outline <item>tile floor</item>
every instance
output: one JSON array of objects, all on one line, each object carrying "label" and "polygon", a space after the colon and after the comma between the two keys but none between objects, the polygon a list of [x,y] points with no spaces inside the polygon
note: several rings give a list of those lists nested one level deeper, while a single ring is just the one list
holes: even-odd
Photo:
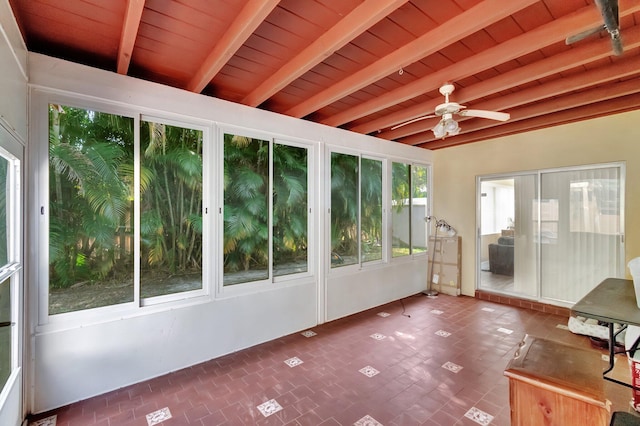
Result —
[{"label": "tile floor", "polygon": [[[587,337],[574,335],[566,329],[566,317],[466,297],[440,296],[433,298],[417,295],[200,364],[39,415],[30,420],[30,425],[63,426],[157,425],[351,425],[509,425],[508,381],[502,374],[517,345],[526,334],[569,343],[581,347],[591,347]],[[629,411],[630,390],[605,382],[614,409]]]}]

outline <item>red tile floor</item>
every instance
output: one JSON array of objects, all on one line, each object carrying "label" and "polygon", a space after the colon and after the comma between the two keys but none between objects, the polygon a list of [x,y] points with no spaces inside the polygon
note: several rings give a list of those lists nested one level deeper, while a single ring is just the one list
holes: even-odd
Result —
[{"label": "red tile floor", "polygon": [[[567,317],[465,297],[440,296],[433,298],[420,295],[411,297],[290,335],[200,364],[39,415],[31,419],[31,425],[201,425],[442,425],[510,425],[508,381],[503,372],[517,345],[526,334],[590,348],[589,339],[566,330]],[[613,409],[630,411],[631,391],[621,386],[606,382],[607,395],[613,402]],[[618,364],[626,365],[626,359],[620,358]]]}]

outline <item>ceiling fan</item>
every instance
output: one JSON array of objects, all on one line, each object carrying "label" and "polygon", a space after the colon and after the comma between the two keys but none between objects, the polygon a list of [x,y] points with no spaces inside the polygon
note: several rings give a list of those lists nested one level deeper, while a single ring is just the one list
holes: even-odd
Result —
[{"label": "ceiling fan", "polygon": [[439,91],[445,98],[445,102],[436,106],[434,114],[419,117],[392,127],[391,130],[419,121],[426,119],[438,117],[442,117],[440,121],[431,129],[436,137],[444,139],[447,135],[452,136],[457,135],[461,130],[458,124],[453,118],[454,113],[461,116],[485,118],[500,121],[505,121],[510,118],[510,114],[501,112],[473,109],[465,109],[466,107],[455,102],[449,101],[449,95],[453,92],[455,88],[453,84],[447,83],[440,87]]},{"label": "ceiling fan", "polygon": [[574,43],[592,35],[605,30],[609,33],[611,40],[613,52],[617,56],[622,55],[623,49],[619,25],[619,19],[618,0],[594,0],[603,18],[604,24],[569,37],[567,37],[565,41],[567,45]]}]

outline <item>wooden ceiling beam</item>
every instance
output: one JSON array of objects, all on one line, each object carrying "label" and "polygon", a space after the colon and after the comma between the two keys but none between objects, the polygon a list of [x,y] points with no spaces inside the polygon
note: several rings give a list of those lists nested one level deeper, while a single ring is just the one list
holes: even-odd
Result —
[{"label": "wooden ceiling beam", "polygon": [[459,139],[453,138],[431,141],[416,146],[427,149],[439,149],[492,139],[570,123],[635,110],[640,108],[640,92],[630,95],[588,105],[555,113],[543,115],[514,123],[476,132]]},{"label": "wooden ceiling beam", "polygon": [[364,2],[317,39],[311,44],[278,70],[242,99],[241,103],[256,107],[286,86],[362,33],[408,1],[409,0],[370,0]]},{"label": "wooden ceiling beam", "polygon": [[127,4],[118,51],[117,64],[117,73],[125,75],[129,72],[128,71],[141,19],[145,4],[145,0],[127,0]]},{"label": "wooden ceiling beam", "polygon": [[[332,126],[338,126],[384,109],[436,89],[445,82],[453,82],[517,58],[563,40],[568,36],[567,31],[578,32],[591,28],[602,23],[602,18],[597,9],[590,5],[575,12],[534,29],[454,64],[375,98],[339,113],[321,121],[321,123]],[[640,3],[633,0],[620,0],[620,16],[623,17],[640,10]]]},{"label": "wooden ceiling beam", "polygon": [[[512,108],[565,94],[619,79],[623,79],[640,73],[640,56],[625,57],[614,62],[564,78],[560,78],[546,83],[489,100],[473,106],[473,109],[494,110],[504,110],[508,111]],[[437,121],[437,119],[417,122],[395,130],[380,133],[376,136],[383,139],[393,140],[430,130]],[[460,123],[466,120],[460,118]],[[404,127],[411,128],[403,131]]]},{"label": "wooden ceiling beam", "polygon": [[[611,56],[611,43],[609,39],[604,38],[588,43],[583,43],[574,48],[486,80],[465,88],[457,88],[452,96],[452,100],[464,104],[486,96],[546,77]],[[442,103],[443,99],[439,98],[415,105],[370,121],[351,127],[346,127],[352,131],[365,134],[381,130],[424,115],[433,111],[438,104]],[[379,132],[376,136],[386,139],[393,140],[423,131],[426,123],[419,122],[414,124],[404,126],[392,131]],[[624,47],[626,51],[640,46],[640,26],[630,27],[624,30]]]},{"label": "wooden ceiling beam", "polygon": [[[503,123],[486,120],[476,120],[463,128],[461,134],[450,138],[454,142],[459,139],[462,144],[468,138],[475,138],[482,134],[480,130],[485,130],[485,134],[492,132],[498,134],[502,131],[498,127],[508,126],[504,128],[515,127],[515,123],[541,116],[551,116],[550,114],[598,103],[633,94],[640,93],[640,76],[625,81],[580,92],[567,96],[552,98],[545,102],[541,102],[514,109],[511,113],[511,120]],[[398,142],[411,145],[419,145],[437,141],[431,132],[426,132],[402,139]]]},{"label": "wooden ceiling beam", "polygon": [[485,0],[395,51],[326,89],[284,112],[288,115],[299,118],[307,115],[389,75],[394,72],[436,52],[441,49],[494,23],[538,1],[536,0],[515,0],[507,2],[500,0]]},{"label": "wooden ceiling beam", "polygon": [[279,3],[279,0],[248,0],[242,9],[209,54],[187,85],[186,89],[193,92],[200,93],[213,78],[235,53],[253,33],[256,29]]}]

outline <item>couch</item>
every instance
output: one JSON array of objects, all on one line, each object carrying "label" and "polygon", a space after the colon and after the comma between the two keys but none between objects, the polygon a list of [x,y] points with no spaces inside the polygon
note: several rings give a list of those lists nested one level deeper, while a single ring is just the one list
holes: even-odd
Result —
[{"label": "couch", "polygon": [[504,275],[513,276],[514,266],[514,237],[510,236],[501,236],[496,243],[489,244],[488,248],[489,250],[489,269],[492,273]]}]

